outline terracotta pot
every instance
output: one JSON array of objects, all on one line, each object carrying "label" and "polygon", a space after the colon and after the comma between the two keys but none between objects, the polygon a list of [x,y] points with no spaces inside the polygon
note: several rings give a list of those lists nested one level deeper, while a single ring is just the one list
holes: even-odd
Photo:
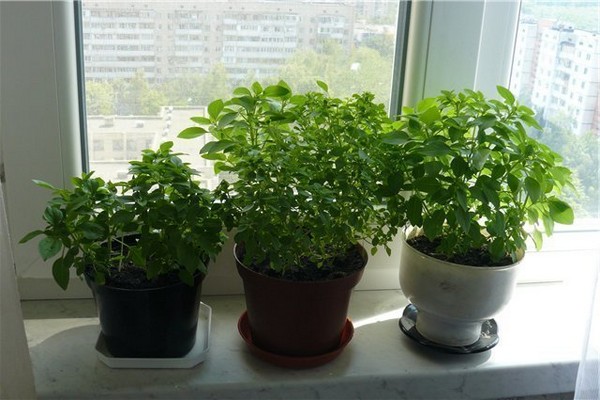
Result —
[{"label": "terracotta pot", "polygon": [[261,349],[272,353],[294,357],[306,357],[320,355],[331,351],[340,345],[341,336],[347,321],[347,311],[352,290],[361,279],[367,260],[365,249],[360,247],[364,262],[360,270],[346,277],[325,281],[301,282],[278,279],[258,273],[243,265],[238,257],[236,245],[234,252],[238,271],[243,280],[247,309],[247,316],[250,327],[253,343]]},{"label": "terracotta pot", "polygon": [[197,274],[192,287],[181,282],[164,287],[149,289],[125,289],[102,285],[98,285],[86,274],[86,280],[93,292],[102,331],[108,351],[115,357],[146,358],[172,358],[184,356],[193,348],[195,342],[203,274]]},{"label": "terracotta pot", "polygon": [[496,267],[462,265],[439,260],[418,251],[403,241],[401,253],[400,276],[400,285],[404,294],[417,309],[416,329],[424,337],[433,342],[449,346],[468,346],[480,339],[482,324],[497,313],[510,301],[516,281],[518,262],[512,265]]}]

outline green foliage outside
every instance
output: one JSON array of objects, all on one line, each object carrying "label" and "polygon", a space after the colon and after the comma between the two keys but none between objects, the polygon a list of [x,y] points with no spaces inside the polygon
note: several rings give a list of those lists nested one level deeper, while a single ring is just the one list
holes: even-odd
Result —
[{"label": "green foliage outside", "polygon": [[543,131],[532,129],[529,134],[534,138],[547,145],[564,157],[564,165],[573,171],[574,190],[567,190],[566,195],[579,217],[598,217],[600,193],[598,189],[600,168],[599,163],[599,139],[596,133],[590,131],[576,136],[570,128],[570,116],[563,114],[559,114],[546,121]]},{"label": "green foliage outside", "polygon": [[539,1],[527,0],[522,3],[521,15],[528,16],[533,16],[539,19],[543,18],[550,19],[554,19],[563,24],[578,29],[594,32],[600,32],[599,22],[600,8],[598,1],[583,1],[579,0],[567,1],[563,0],[555,1]]},{"label": "green foliage outside", "polygon": [[[290,83],[295,91],[307,91],[313,89],[315,80],[322,79],[330,83],[335,90],[334,96],[349,96],[353,93],[369,91],[375,95],[376,101],[388,104],[390,99],[389,89],[391,82],[393,51],[393,37],[386,36],[378,38],[372,38],[350,52],[335,42],[324,42],[322,50],[302,49],[293,54],[281,68],[279,75],[262,81],[274,84],[282,79]],[[152,83],[146,79],[142,71],[137,72],[132,79],[120,79],[112,81],[86,81],[87,115],[157,115],[162,106],[205,106],[215,99],[226,97],[236,85],[249,86],[256,79],[251,73],[242,82],[235,82],[230,79],[223,64],[215,64],[207,74],[189,74],[159,83]]]},{"label": "green foliage outside", "polygon": [[115,88],[113,85],[101,82],[89,81],[86,84],[86,110],[88,115],[112,115],[116,113],[115,92]]},{"label": "green foliage outside", "polygon": [[314,82],[320,79],[329,83],[333,96],[344,97],[357,93],[368,91],[374,94],[375,101],[388,105],[390,100],[390,93],[392,70],[392,57],[383,57],[378,50],[367,47],[360,47],[348,54],[337,44],[331,42],[326,52],[320,53],[311,49],[299,51],[281,68],[280,77],[291,84],[295,91],[307,91],[314,87]]},{"label": "green foliage outside", "polygon": [[155,85],[166,97],[166,103],[161,105],[184,106],[190,106],[207,105],[216,98],[220,98],[226,96],[231,90],[228,79],[226,70],[222,63],[213,66],[207,75],[195,74],[190,74]]}]

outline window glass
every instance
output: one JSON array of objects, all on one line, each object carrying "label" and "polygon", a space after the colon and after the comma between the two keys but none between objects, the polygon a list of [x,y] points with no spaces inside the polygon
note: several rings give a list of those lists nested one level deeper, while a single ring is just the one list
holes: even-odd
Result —
[{"label": "window glass", "polygon": [[308,0],[144,2],[84,1],[82,5],[82,24],[86,98],[89,168],[107,179],[117,179],[126,175],[127,160],[138,157],[140,151],[166,140],[176,141],[176,149],[189,155],[188,160],[201,172],[205,186],[212,188],[218,181],[209,162],[198,157],[197,152],[203,142],[176,140],[177,133],[192,123],[189,117],[205,115],[207,105],[214,99],[229,96],[234,88],[258,80],[262,83],[274,83],[283,78],[296,90],[317,90],[316,79],[328,82],[332,95],[345,96],[358,91],[372,91],[378,101],[388,105],[390,98],[399,2],[395,0],[312,1]]},{"label": "window glass", "polygon": [[598,140],[600,134],[599,89],[599,6],[597,2],[566,1],[547,1],[523,0],[512,68],[510,87],[522,102],[535,110],[544,130],[540,132],[534,130],[529,133],[548,145],[564,157],[564,163],[574,171],[576,190],[568,194],[569,200],[575,207],[578,223],[593,222],[599,211]]}]

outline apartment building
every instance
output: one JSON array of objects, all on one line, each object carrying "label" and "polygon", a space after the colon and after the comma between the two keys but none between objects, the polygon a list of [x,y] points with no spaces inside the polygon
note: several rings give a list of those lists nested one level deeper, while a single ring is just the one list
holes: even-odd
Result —
[{"label": "apartment building", "polygon": [[218,177],[214,174],[213,163],[198,156],[198,149],[214,138],[209,134],[193,140],[178,140],[176,135],[184,129],[193,125],[189,118],[199,116],[206,116],[206,107],[182,107],[164,106],[157,116],[90,116],[87,120],[89,139],[88,147],[90,162],[90,170],[99,171],[103,178],[113,180],[123,180],[127,178],[127,172],[130,160],[139,159],[141,150],[150,148],[155,149],[163,142],[171,140],[175,142],[173,150],[180,153],[183,161],[191,164],[200,174],[198,179],[204,187],[213,189],[218,183]]},{"label": "apartment building", "polygon": [[[370,23],[386,16],[396,16],[398,4],[393,0],[349,0],[345,1],[311,0],[226,0],[183,2],[138,2],[92,1],[84,0],[82,9],[83,43],[86,81],[111,81],[122,78],[132,78],[139,70],[150,83],[158,83],[174,78],[189,75],[207,74],[215,64],[222,64],[230,81],[235,82],[249,78],[259,80],[276,76],[279,69],[296,51],[307,48],[320,50],[332,41],[349,50],[366,36],[395,34],[393,27]],[[152,116],[103,116],[89,115],[87,121],[90,168],[99,172],[108,179],[124,179],[130,159],[137,158],[141,149],[157,147],[160,142],[175,139],[178,132],[190,125],[189,117],[202,114],[204,109],[175,108],[165,104],[160,114]],[[211,187],[216,183],[211,164],[197,157],[198,141],[179,141],[176,146],[189,146],[175,150],[194,155],[189,160],[202,174],[205,187]]]},{"label": "apartment building", "polygon": [[223,63],[230,78],[234,80],[252,76],[258,79],[269,76],[299,48],[318,48],[328,41],[334,41],[347,48],[353,45],[355,9],[350,3],[337,4],[326,2],[300,1],[252,1],[230,0],[209,2],[163,2],[151,3],[85,2],[83,11],[84,53],[87,80],[101,80],[131,77],[136,71],[143,70],[145,77],[151,81],[159,81],[189,73],[206,73],[214,63]]},{"label": "apartment building", "polygon": [[570,122],[571,128],[576,135],[591,131],[598,131],[599,113],[598,109],[600,72],[599,68],[600,52],[598,33],[579,30],[547,20],[535,21],[531,19],[522,21],[515,48],[515,57],[513,70],[511,76],[511,89],[532,105],[542,119],[565,118]]}]

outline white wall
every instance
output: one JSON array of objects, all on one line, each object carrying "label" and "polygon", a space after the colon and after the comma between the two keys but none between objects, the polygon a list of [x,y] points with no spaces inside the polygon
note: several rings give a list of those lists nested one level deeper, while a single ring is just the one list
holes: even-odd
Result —
[{"label": "white wall", "polygon": [[16,278],[10,245],[4,204],[2,183],[0,183],[0,399],[31,399],[36,397],[32,369],[29,351],[23,323]]},{"label": "white wall", "polygon": [[[71,1],[0,1],[0,57],[2,61],[0,72],[0,97],[2,104],[0,111],[0,140],[2,144],[2,157],[6,176],[5,193],[10,231],[21,291],[25,298],[36,298],[61,295],[61,289],[50,280],[50,265],[43,263],[37,253],[36,240],[24,245],[16,244],[24,234],[41,226],[41,216],[50,193],[35,186],[31,179],[41,179],[60,186],[68,182],[71,176],[78,175],[81,170],[77,105],[74,21],[73,5]],[[89,293],[85,286],[73,284],[72,297]]]}]

